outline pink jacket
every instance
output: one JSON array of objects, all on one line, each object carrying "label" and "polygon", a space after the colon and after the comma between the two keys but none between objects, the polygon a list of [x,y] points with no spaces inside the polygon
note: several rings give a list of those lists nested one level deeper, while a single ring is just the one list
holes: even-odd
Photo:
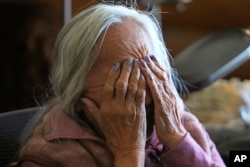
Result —
[{"label": "pink jacket", "polygon": [[[34,133],[21,150],[19,160],[16,164],[13,164],[14,167],[95,167],[99,166],[104,167],[113,167],[113,157],[104,140],[96,136],[94,132],[84,127],[62,112],[55,106],[52,110],[45,115],[42,121],[35,129]],[[146,144],[145,155],[145,167],[166,167],[164,166],[173,167],[223,167],[225,166],[221,158],[216,149],[215,146],[207,134],[207,139],[209,143],[211,155],[206,154],[203,150],[191,136],[188,132],[182,141],[173,148],[165,152],[163,145],[158,141],[155,131],[152,135],[148,140]]]}]

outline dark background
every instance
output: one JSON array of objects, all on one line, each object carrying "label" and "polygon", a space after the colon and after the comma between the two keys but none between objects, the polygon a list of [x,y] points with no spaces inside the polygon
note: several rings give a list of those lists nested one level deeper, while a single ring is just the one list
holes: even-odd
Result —
[{"label": "dark background", "polygon": [[31,107],[40,104],[46,97],[46,92],[48,92],[48,77],[49,61],[53,46],[54,41],[59,30],[62,25],[62,13],[57,10],[50,5],[39,3],[40,4],[32,3],[8,3],[0,2],[0,18],[1,22],[0,31],[0,55],[1,59],[0,64],[1,69],[0,74],[1,79],[0,86],[0,112],[4,112],[12,110]]}]

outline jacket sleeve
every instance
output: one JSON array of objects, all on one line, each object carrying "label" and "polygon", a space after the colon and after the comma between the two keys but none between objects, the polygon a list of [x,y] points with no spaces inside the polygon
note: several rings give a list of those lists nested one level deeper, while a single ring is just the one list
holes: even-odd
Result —
[{"label": "jacket sleeve", "polygon": [[48,167],[46,166],[35,163],[27,161],[26,161],[22,163],[20,167]]},{"label": "jacket sleeve", "polygon": [[191,136],[188,132],[183,139],[183,140],[174,147],[169,150],[161,155],[161,160],[166,162],[165,163],[170,167],[221,167],[225,167],[225,165],[222,159],[217,150],[215,145],[208,135],[207,135],[211,153],[211,156],[207,155],[200,146]]}]

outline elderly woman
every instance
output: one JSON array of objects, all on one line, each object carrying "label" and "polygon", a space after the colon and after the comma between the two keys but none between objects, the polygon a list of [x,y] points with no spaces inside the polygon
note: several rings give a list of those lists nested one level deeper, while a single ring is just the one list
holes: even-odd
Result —
[{"label": "elderly woman", "polygon": [[13,166],[24,167],[53,167],[57,166],[72,167],[79,167],[83,166],[94,167],[98,166],[107,167],[115,166],[120,167],[140,167],[144,166],[149,167],[163,166],[174,167],[221,167],[225,166],[213,143],[203,127],[193,115],[185,111],[185,107],[176,89],[182,87],[170,64],[169,59],[158,23],[151,13],[140,11],[120,5],[96,4],[81,12],[72,19],[61,31],[56,41],[51,72],[51,83],[54,96],[45,108],[44,113],[39,115],[33,129],[29,132],[20,152],[18,162]]}]

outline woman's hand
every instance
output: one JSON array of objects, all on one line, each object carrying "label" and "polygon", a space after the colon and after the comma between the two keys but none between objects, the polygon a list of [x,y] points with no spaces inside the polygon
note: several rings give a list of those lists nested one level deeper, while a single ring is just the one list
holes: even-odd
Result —
[{"label": "woman's hand", "polygon": [[129,157],[130,160],[135,159],[139,155],[142,160],[142,165],[144,162],[144,157],[146,138],[146,113],[145,109],[146,83],[145,79],[141,73],[138,65],[138,61],[130,58],[124,62],[123,66],[121,68],[119,63],[115,64],[113,68],[109,71],[108,77],[104,86],[103,95],[103,99],[99,109],[90,99],[86,98],[81,98],[84,104],[87,108],[91,108],[92,111],[86,111],[88,116],[89,114],[91,118],[91,121],[95,123],[98,127],[105,137],[108,144],[116,159],[122,158]]},{"label": "woman's hand", "polygon": [[183,107],[182,102],[178,95],[172,80],[171,78],[171,74],[169,71],[165,71],[154,58],[153,61],[148,57],[144,57],[146,58],[140,60],[140,68],[145,77],[151,93],[153,98],[154,106],[155,125],[156,131],[159,141],[169,148],[170,148],[177,144],[185,136],[186,132],[184,127],[181,122],[181,112],[183,111]]}]

